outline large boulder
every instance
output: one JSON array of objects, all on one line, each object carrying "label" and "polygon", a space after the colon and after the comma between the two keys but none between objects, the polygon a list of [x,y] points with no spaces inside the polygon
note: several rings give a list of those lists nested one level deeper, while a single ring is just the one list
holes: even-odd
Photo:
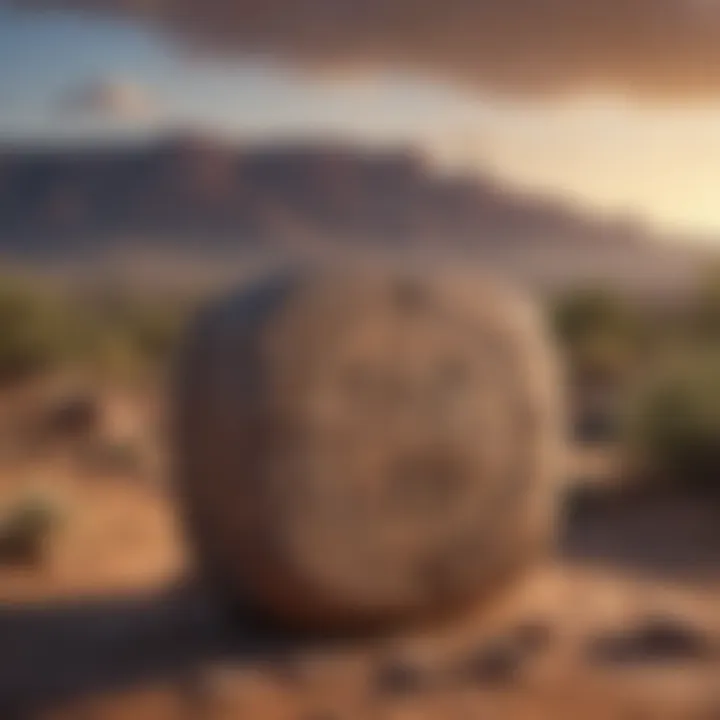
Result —
[{"label": "large boulder", "polygon": [[342,627],[446,610],[489,594],[548,549],[554,529],[555,486],[561,429],[554,358],[530,304],[488,280],[419,273],[320,270],[272,276],[206,309],[191,330],[182,359],[177,395],[175,448],[178,482],[189,536],[205,574],[232,597],[281,620],[311,627]]}]

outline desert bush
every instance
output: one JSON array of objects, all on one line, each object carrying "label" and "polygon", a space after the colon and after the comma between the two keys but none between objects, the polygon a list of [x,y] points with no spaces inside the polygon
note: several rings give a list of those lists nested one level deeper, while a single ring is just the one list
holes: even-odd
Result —
[{"label": "desert bush", "polygon": [[689,356],[660,371],[638,391],[627,418],[626,442],[628,447],[628,456],[636,472],[645,480],[697,489],[720,490],[720,355],[714,352]]},{"label": "desert bush", "polygon": [[6,277],[0,277],[0,382],[4,383],[27,377],[51,368],[66,358],[69,350],[65,335],[66,317],[62,303],[33,284]]},{"label": "desert bush", "polygon": [[565,353],[574,379],[579,382],[616,382],[625,378],[633,369],[645,341],[645,330],[640,311],[621,297],[607,290],[595,288],[586,288],[572,291],[559,298],[551,309],[551,320],[558,340]]},{"label": "desert bush", "polygon": [[163,295],[141,295],[114,289],[100,292],[75,291],[35,280],[22,280],[0,272],[0,383],[7,384],[67,365],[95,372],[100,376],[115,379],[133,377],[164,367],[175,347],[186,319],[191,313],[192,303],[183,297],[167,297]]},{"label": "desert bush", "polygon": [[42,560],[51,534],[62,521],[62,513],[60,507],[53,498],[40,495],[30,495],[20,499],[0,516],[0,561],[15,563],[34,564]]},{"label": "desert bush", "polygon": [[115,377],[125,377],[164,367],[178,342],[186,318],[189,313],[182,302],[171,302],[163,298],[145,298],[116,295],[110,298],[103,298],[94,304],[92,311],[85,320],[82,336],[82,360],[88,362],[102,373]]},{"label": "desert bush", "polygon": [[129,308],[124,321],[126,331],[129,339],[139,356],[149,362],[161,362],[167,359],[177,345],[185,318],[182,308],[176,308],[159,303],[136,306]]},{"label": "desert bush", "polygon": [[720,344],[720,265],[711,267],[702,274],[697,283],[690,302],[687,315],[684,319],[686,334],[689,330],[690,338],[693,342]]}]

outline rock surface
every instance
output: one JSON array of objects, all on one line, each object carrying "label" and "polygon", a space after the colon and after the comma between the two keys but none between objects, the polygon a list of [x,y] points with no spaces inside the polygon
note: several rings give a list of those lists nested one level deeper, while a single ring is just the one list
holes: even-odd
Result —
[{"label": "rock surface", "polygon": [[555,485],[561,433],[554,360],[530,304],[488,280],[412,273],[326,270],[274,276],[208,307],[191,331],[181,365],[177,396],[175,448],[178,480],[189,535],[203,570],[231,596],[279,619],[314,628],[346,627],[444,611],[492,593],[549,546],[554,530]]}]

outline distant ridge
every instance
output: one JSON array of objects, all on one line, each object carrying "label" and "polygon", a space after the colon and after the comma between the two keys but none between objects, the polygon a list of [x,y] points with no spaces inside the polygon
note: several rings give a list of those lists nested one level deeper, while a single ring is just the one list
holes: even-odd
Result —
[{"label": "distant ridge", "polygon": [[413,150],[369,150],[339,143],[300,143],[261,147],[244,147],[190,134],[143,142],[61,148],[41,147],[0,147],[0,253],[36,259],[101,256],[139,248],[161,255],[189,253],[209,258],[237,251],[331,248],[469,253],[514,272],[537,274],[551,282],[587,271],[618,275],[641,272],[653,280],[657,273],[679,276],[685,266],[677,260],[680,250],[658,245],[650,232],[634,222],[591,215],[568,203],[511,189],[486,175],[455,177],[440,173]]}]

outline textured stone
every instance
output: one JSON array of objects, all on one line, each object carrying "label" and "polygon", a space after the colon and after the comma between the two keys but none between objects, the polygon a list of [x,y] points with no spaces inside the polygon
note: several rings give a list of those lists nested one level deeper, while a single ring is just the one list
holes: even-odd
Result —
[{"label": "textured stone", "polygon": [[207,573],[233,596],[282,619],[310,626],[344,626],[442,610],[486,594],[549,546],[554,524],[555,480],[561,435],[554,360],[530,304],[486,279],[385,271],[338,272],[328,270],[273,276],[211,306],[199,318],[188,339],[179,377],[176,438],[177,474],[191,540]]}]

